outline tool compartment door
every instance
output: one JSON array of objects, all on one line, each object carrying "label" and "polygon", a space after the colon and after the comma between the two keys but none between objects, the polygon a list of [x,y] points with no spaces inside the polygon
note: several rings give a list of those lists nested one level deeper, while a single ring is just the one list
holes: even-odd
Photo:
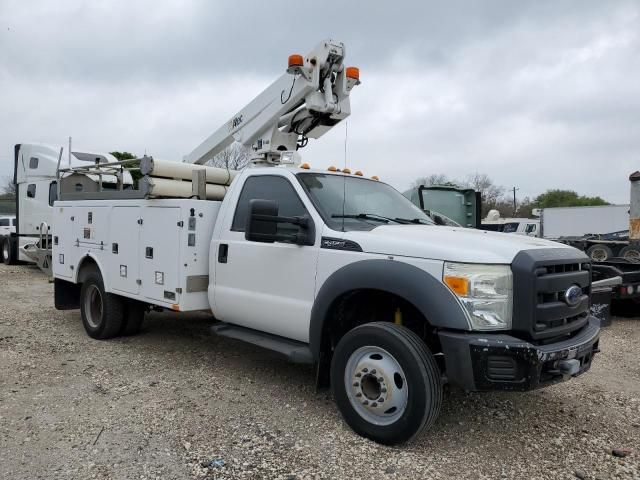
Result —
[{"label": "tool compartment door", "polygon": [[107,264],[110,277],[110,283],[112,290],[138,294],[140,289],[139,281],[140,277],[140,257],[139,253],[140,229],[139,220],[141,216],[141,208],[134,206],[116,206],[112,209],[109,221],[110,243],[106,246],[107,256],[110,260]]},{"label": "tool compartment door", "polygon": [[141,249],[140,256],[142,264],[141,274],[142,286],[142,292],[145,297],[155,300],[172,304],[180,303],[178,289],[180,285],[179,273],[181,228],[178,224],[180,220],[180,207],[147,207],[143,209],[141,232]]}]

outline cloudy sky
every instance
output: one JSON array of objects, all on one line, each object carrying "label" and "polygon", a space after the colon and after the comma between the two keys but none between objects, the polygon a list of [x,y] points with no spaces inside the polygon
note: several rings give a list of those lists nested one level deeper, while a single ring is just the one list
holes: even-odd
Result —
[{"label": "cloudy sky", "polygon": [[[0,176],[11,174],[13,143],[40,142],[61,146],[72,136],[76,147],[102,151],[121,150],[179,160],[285,71],[287,55],[296,52],[304,53],[328,36],[347,44],[347,64],[360,66],[362,83],[351,95],[352,114],[348,122],[348,165],[379,177],[404,190],[414,178],[440,172],[457,179],[474,172],[485,173],[507,188],[518,185],[520,194],[533,196],[549,188],[568,188],[619,203],[628,202],[628,173],[640,169],[640,1],[431,2],[259,1],[44,1],[0,0]],[[315,168],[344,163],[345,128],[341,125],[300,152]]]}]

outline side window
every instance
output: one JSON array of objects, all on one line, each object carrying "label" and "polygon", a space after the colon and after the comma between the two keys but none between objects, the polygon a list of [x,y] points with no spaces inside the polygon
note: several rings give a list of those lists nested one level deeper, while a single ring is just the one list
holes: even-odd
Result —
[{"label": "side window", "polygon": [[526,228],[526,232],[527,234],[531,233],[536,232],[537,228],[537,225],[535,224],[528,224]]},{"label": "side window", "polygon": [[[249,201],[254,199],[273,200],[279,203],[279,215],[284,216],[300,216],[308,214],[305,207],[291,184],[286,178],[272,175],[266,175],[264,176],[256,176],[250,177],[246,180],[239,198],[231,230],[236,231],[244,232],[247,218]],[[278,224],[278,229],[285,233],[289,233],[293,231],[298,231],[298,227],[290,224]]]},{"label": "side window", "polygon": [[13,218],[12,222],[13,226],[17,226],[17,219],[15,218]]},{"label": "side window", "polygon": [[57,181],[56,183],[55,181],[50,183],[49,192],[49,206],[53,206],[54,201],[58,200],[57,199]]},{"label": "side window", "polygon": [[31,157],[29,163],[29,168],[32,169],[36,169],[38,168],[39,160],[37,157]]},{"label": "side window", "polygon": [[0,227],[6,227],[10,226],[10,220],[8,219],[0,219]]},{"label": "side window", "polygon": [[35,198],[36,192],[36,185],[34,184],[29,184],[27,188],[27,197],[31,198]]}]

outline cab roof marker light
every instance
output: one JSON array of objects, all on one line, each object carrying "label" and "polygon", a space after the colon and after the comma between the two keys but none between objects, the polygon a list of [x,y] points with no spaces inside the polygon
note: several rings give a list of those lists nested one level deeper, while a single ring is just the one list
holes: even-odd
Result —
[{"label": "cab roof marker light", "polygon": [[363,172],[359,170],[355,172],[354,175],[359,176],[363,176]]},{"label": "cab roof marker light", "polygon": [[327,170],[333,172],[339,171],[337,169],[337,167],[333,166],[329,166]]}]

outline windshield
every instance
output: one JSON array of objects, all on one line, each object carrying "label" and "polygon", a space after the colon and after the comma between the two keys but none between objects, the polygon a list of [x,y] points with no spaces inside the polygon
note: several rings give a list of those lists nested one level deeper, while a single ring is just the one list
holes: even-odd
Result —
[{"label": "windshield", "polygon": [[512,233],[517,232],[517,231],[519,224],[518,222],[512,222],[510,223],[506,223],[502,231],[505,233]]},{"label": "windshield", "polygon": [[426,214],[393,188],[386,184],[376,181],[355,177],[316,173],[299,173],[298,177],[324,220],[332,229],[340,231],[359,230],[370,230],[380,225],[419,224],[431,224],[435,223]]}]

